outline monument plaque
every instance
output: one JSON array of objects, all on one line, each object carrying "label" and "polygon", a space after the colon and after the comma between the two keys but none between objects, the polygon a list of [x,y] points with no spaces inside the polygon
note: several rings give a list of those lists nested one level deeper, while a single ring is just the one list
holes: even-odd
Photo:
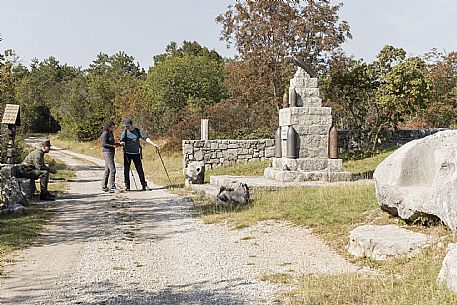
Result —
[{"label": "monument plaque", "polygon": [[20,126],[20,107],[19,105],[11,104],[6,104],[5,109],[2,120],[2,124],[12,124],[18,126]]}]

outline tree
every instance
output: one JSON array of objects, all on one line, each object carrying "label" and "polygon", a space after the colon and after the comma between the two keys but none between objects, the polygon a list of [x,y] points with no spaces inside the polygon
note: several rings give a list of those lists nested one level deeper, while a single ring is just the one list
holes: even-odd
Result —
[{"label": "tree", "polygon": [[129,55],[122,51],[120,51],[115,54],[111,56],[104,53],[99,53],[94,61],[90,65],[87,71],[89,74],[100,75],[107,77],[126,76],[130,76],[138,79],[142,79],[146,76],[144,69],[140,68],[139,64],[134,62],[134,57]]},{"label": "tree", "polygon": [[238,0],[234,5],[229,6],[227,11],[217,17],[216,21],[224,25],[221,34],[221,39],[226,41],[229,45],[234,44],[240,55],[241,60],[250,62],[249,66],[254,66],[263,71],[263,78],[270,88],[270,94],[274,101],[273,108],[279,108],[280,102],[286,83],[292,72],[291,63],[285,59],[291,56],[295,56],[308,63],[315,71],[325,52],[329,52],[336,48],[351,36],[347,22],[339,20],[337,13],[342,4],[331,5],[329,0]]},{"label": "tree", "polygon": [[177,43],[172,41],[166,46],[165,53],[157,55],[153,57],[154,64],[156,65],[161,63],[168,58],[172,57],[195,56],[199,56],[222,63],[224,59],[214,50],[209,50],[208,48],[201,46],[198,42],[194,41],[193,42],[187,41],[183,41],[182,46],[178,48]]},{"label": "tree", "polygon": [[320,88],[323,95],[324,104],[332,107],[334,123],[340,128],[355,129],[361,132],[367,129],[367,119],[375,93],[376,83],[375,85],[374,77],[369,65],[360,60],[347,56],[339,50],[332,57],[329,62],[329,70],[320,78]]},{"label": "tree", "polygon": [[426,65],[424,61],[417,57],[406,58],[406,53],[403,49],[390,46],[386,46],[378,53],[377,60],[368,65],[362,61],[347,57],[341,53],[336,53],[330,62],[331,66],[321,80],[323,95],[326,103],[333,106],[340,127],[359,129],[361,139],[366,137],[371,140],[373,149],[375,149],[382,130],[386,128],[397,128],[398,124],[404,121],[405,117],[415,115],[424,107],[430,91],[430,81],[427,75]]},{"label": "tree", "polygon": [[132,114],[125,109],[133,109],[138,110],[144,101],[138,101],[138,99],[132,99],[128,92],[133,88],[141,87],[145,74],[138,64],[134,62],[134,58],[123,52],[119,52],[111,56],[106,54],[100,53],[87,70],[65,84],[65,97],[58,108],[61,116],[62,128],[64,133],[77,139],[83,141],[96,139],[100,134],[101,127],[106,119],[112,119],[118,121],[121,117]]},{"label": "tree", "polygon": [[452,52],[446,55],[433,50],[425,55],[424,58],[428,63],[428,75],[431,79],[432,87],[431,94],[426,103],[427,104],[423,116],[428,124],[435,127],[443,127],[447,128],[452,127],[457,127],[457,52]]},{"label": "tree", "polygon": [[[148,108],[149,111],[154,113],[157,120],[154,124],[158,131],[164,134],[169,134],[171,128],[182,119],[186,112],[198,113],[201,115],[206,107],[219,101],[224,97],[223,78],[223,61],[218,57],[203,55],[184,54],[181,52],[176,52],[175,56],[170,50],[170,54],[160,57],[155,65],[149,70],[146,82],[146,90],[151,102]],[[193,50],[197,49],[193,43]]]},{"label": "tree", "polygon": [[397,128],[398,123],[403,121],[403,118],[407,115],[412,115],[425,108],[425,100],[429,97],[430,85],[430,80],[426,74],[426,66],[424,61],[417,57],[411,57],[400,62],[393,67],[389,67],[388,72],[380,74],[379,82],[379,86],[376,90],[375,99],[375,110],[376,108],[375,119],[372,128],[373,149],[375,149],[378,138],[382,128]]},{"label": "tree", "polygon": [[57,59],[52,56],[40,62],[36,58],[32,61],[30,73],[25,76],[18,85],[16,94],[24,115],[23,117],[30,119],[25,121],[24,128],[26,132],[57,132],[60,128],[58,121],[61,115],[58,110],[61,104],[64,93],[62,89],[64,83],[71,79],[78,73],[78,69],[65,65],[61,65]]}]

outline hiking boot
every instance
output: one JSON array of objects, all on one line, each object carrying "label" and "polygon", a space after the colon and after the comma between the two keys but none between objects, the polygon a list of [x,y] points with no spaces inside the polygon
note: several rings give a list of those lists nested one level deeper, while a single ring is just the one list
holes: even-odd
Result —
[{"label": "hiking boot", "polygon": [[51,194],[45,193],[41,193],[40,196],[40,200],[47,201],[54,201],[55,199],[55,197],[50,195]]},{"label": "hiking boot", "polygon": [[142,187],[142,191],[149,191],[152,189],[147,186],[148,185],[143,185]]},{"label": "hiking boot", "polygon": [[48,191],[46,192],[48,196],[56,198],[56,195],[53,194]]},{"label": "hiking boot", "polygon": [[118,193],[121,191],[115,187],[113,187],[109,189],[108,192],[111,193]]}]

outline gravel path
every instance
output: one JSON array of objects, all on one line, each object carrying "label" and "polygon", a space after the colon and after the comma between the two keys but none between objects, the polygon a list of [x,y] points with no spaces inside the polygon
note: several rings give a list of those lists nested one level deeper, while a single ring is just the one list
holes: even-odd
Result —
[{"label": "gravel path", "polygon": [[[192,215],[191,202],[172,194],[156,185],[151,192],[134,192],[115,194],[100,193],[100,180],[103,161],[62,150],[54,149],[51,154],[77,170],[77,179],[71,183],[69,193],[59,197],[53,209],[52,220],[43,234],[43,245],[31,247],[15,254],[14,261],[5,265],[5,273],[0,280],[0,304],[270,304],[282,304],[276,297],[281,287],[257,280],[261,275],[281,272],[304,273],[329,273],[356,272],[356,268],[332,251],[306,229],[277,222],[263,222],[242,230],[231,230],[225,225],[206,225]],[[117,177],[123,176],[119,167]]]}]

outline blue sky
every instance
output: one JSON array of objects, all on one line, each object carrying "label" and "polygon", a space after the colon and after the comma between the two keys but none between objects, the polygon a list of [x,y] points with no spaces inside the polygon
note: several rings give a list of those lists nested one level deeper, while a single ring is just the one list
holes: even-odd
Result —
[{"label": "blue sky", "polygon": [[[29,65],[32,58],[36,57],[41,60],[54,55],[60,62],[75,66],[87,67],[95,58],[99,52],[113,54],[121,50],[135,57],[142,67],[147,68],[152,64],[152,56],[163,52],[169,41],[175,41],[179,44],[184,40],[197,41],[201,44],[217,51],[224,56],[233,56],[234,50],[226,50],[226,44],[218,39],[221,26],[215,22],[215,17],[224,11],[233,0],[164,0],[160,1],[134,0],[127,1],[113,0],[0,0],[0,33],[3,39],[0,43],[0,50],[10,48],[16,51],[25,65]],[[342,46],[348,53],[371,62],[384,44],[391,44],[397,47],[402,47],[411,55],[420,55],[434,48],[443,51],[457,51],[457,0],[346,0],[339,16],[349,22],[354,39]]]}]

